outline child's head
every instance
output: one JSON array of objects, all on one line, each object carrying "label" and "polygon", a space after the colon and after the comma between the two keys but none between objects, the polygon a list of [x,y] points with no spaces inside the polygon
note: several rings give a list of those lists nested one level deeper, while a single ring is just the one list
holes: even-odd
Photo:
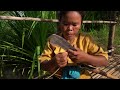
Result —
[{"label": "child's head", "polygon": [[81,27],[83,15],[83,12],[81,11],[61,11],[59,14],[59,28],[61,31],[64,37],[68,40],[74,38],[80,29]]},{"label": "child's head", "polygon": [[59,17],[58,18],[60,22],[63,16],[64,17],[67,13],[72,12],[76,12],[80,14],[82,18],[83,19],[85,12],[83,11],[59,11],[58,13]]}]

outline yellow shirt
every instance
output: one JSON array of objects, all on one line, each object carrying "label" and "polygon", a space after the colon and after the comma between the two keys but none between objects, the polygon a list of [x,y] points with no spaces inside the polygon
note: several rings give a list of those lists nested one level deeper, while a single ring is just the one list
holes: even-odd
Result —
[{"label": "yellow shirt", "polygon": [[[88,36],[83,34],[78,34],[75,38],[73,42],[74,43],[71,43],[72,46],[75,45],[79,48],[86,53],[90,54],[91,55],[101,55],[104,56],[108,61],[108,56],[107,52],[104,51],[101,47],[94,43],[92,39],[90,39],[92,38]],[[50,44],[49,40],[49,38],[45,48],[43,52],[39,58],[39,59],[42,63],[44,60],[51,60],[54,55],[60,53],[61,52],[65,52],[65,50],[58,46],[57,46]],[[87,79],[91,78],[91,77],[88,71],[86,69],[85,71],[81,73],[80,79]],[[68,65],[72,64],[73,63],[71,59],[68,57]]]}]

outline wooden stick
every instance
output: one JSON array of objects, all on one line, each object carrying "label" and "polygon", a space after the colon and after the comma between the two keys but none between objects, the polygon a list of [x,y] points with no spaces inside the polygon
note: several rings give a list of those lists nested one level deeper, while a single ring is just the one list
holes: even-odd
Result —
[{"label": "wooden stick", "polygon": [[35,21],[48,22],[58,22],[58,20],[56,19],[43,19],[39,18],[27,17],[21,17],[9,16],[0,16],[0,19],[3,20],[22,20],[31,21]]},{"label": "wooden stick", "polygon": [[112,49],[113,50],[114,50],[113,47],[113,45],[115,34],[116,25],[114,24],[110,24],[109,28],[110,28],[109,32],[108,43],[108,50],[110,50],[112,51],[107,53],[110,55],[114,54],[113,53]]},{"label": "wooden stick", "polygon": [[108,73],[107,76],[108,78],[115,79],[119,79],[119,78]]},{"label": "wooden stick", "polygon": [[95,21],[83,21],[83,23],[98,23],[101,24],[99,23],[104,24],[116,24],[118,22],[112,21],[97,21],[93,20]]},{"label": "wooden stick", "polygon": [[[8,16],[0,16],[0,20],[23,20],[30,21],[34,21],[47,22],[59,22],[58,19],[44,19],[40,18],[26,17],[22,17]],[[93,21],[85,20],[87,21],[83,21],[83,23],[99,23],[104,24],[102,23],[107,24],[116,24],[118,22],[112,21]]]},{"label": "wooden stick", "polygon": [[114,76],[109,73],[107,73],[97,68],[93,70],[93,72],[107,77],[111,79],[120,79],[118,77]]}]

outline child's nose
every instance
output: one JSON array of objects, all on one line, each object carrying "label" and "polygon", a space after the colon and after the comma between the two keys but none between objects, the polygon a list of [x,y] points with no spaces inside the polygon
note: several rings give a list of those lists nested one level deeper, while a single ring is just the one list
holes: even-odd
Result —
[{"label": "child's nose", "polygon": [[68,25],[68,29],[67,27],[68,30],[73,30],[73,26],[72,25]]}]

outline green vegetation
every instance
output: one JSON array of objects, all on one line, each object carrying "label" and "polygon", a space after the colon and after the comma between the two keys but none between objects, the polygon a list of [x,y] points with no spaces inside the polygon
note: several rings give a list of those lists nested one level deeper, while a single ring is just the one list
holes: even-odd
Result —
[{"label": "green vegetation", "polygon": [[[42,52],[46,43],[47,37],[51,34],[56,32],[56,25],[55,23],[45,22],[27,21],[1,21],[0,42],[0,56],[1,76],[2,78],[6,78],[5,76],[5,72],[3,72],[9,69],[7,68],[11,68],[14,73],[18,74],[18,72],[21,72],[21,77],[18,78],[20,78],[24,76],[24,74],[30,79],[36,77],[33,75],[39,76],[44,73],[44,72],[40,70],[40,65],[37,59],[38,55],[40,55]],[[14,12],[9,12],[8,11],[9,15],[23,17],[35,17],[49,19],[55,19],[56,17],[56,12],[54,11],[26,11],[22,12],[12,11]],[[14,78],[14,77],[15,76],[11,77]],[[2,23],[5,22],[4,24]]]},{"label": "green vegetation", "polygon": [[[31,79],[38,76],[40,77],[42,75],[46,73],[46,72],[41,70],[40,68],[40,64],[37,59],[38,55],[40,55],[42,52],[46,43],[46,41],[49,35],[56,32],[57,30],[56,25],[58,24],[51,22],[46,22],[26,21],[17,21],[9,20],[11,21],[5,20],[0,20],[0,78],[17,78],[21,79],[22,78],[26,78]],[[85,32],[91,35],[96,42],[100,45],[106,50],[107,50],[108,38],[108,33],[109,29],[108,25],[96,24],[98,25],[92,24],[84,24],[82,30],[82,32]],[[7,15],[23,17],[35,17],[47,19],[56,19],[56,12],[54,11],[9,11],[7,12],[1,12],[0,14],[3,15]],[[111,12],[100,11],[102,12],[94,11],[87,11],[87,13],[84,19],[85,20],[98,20],[108,18],[107,15]],[[119,44],[120,46],[120,33],[119,28],[120,30],[119,24],[116,28],[115,38],[114,42],[114,46],[117,47]],[[116,55],[120,53],[120,49],[116,47],[115,51]],[[9,77],[8,75],[9,73]]]}]

